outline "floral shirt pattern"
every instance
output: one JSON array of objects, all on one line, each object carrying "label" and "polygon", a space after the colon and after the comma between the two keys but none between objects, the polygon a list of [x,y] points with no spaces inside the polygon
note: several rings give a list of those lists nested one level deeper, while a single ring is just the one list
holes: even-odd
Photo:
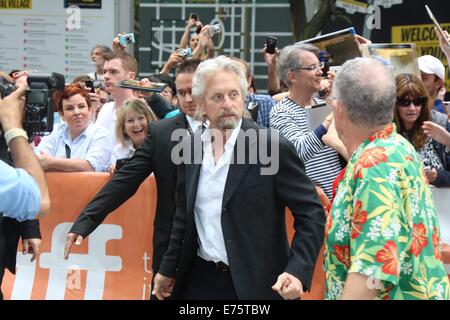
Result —
[{"label": "floral shirt pattern", "polygon": [[359,273],[369,277],[368,288],[377,289],[377,299],[450,299],[450,289],[449,280],[444,268],[440,251],[440,232],[433,199],[418,155],[411,144],[396,132],[396,127],[392,124],[375,134],[359,146],[352,156],[342,179],[339,184],[332,208],[327,220],[325,232],[325,241],[326,299],[341,299],[346,278],[349,273]]}]

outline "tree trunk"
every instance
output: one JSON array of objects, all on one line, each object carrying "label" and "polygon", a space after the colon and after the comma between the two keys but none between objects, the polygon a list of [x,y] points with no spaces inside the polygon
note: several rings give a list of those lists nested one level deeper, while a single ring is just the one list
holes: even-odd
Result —
[{"label": "tree trunk", "polygon": [[305,0],[289,0],[291,16],[291,22],[293,34],[293,37],[294,41],[298,41],[300,38],[301,31],[304,30],[307,23],[306,18],[306,11]]},{"label": "tree trunk", "polygon": [[311,1],[309,0],[289,0],[291,15],[293,33],[294,41],[298,41],[314,37],[321,31],[324,26],[331,18],[334,12],[336,0],[317,0],[318,2],[319,10],[317,11],[309,22],[307,22],[306,15],[306,8],[305,1]]}]

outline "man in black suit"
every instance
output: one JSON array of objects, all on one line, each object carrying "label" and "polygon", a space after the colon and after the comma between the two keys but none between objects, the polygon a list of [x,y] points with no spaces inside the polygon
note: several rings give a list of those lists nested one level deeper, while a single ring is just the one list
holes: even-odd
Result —
[{"label": "man in black suit", "polygon": [[[178,167],[177,198],[177,207],[168,249],[164,256],[154,280],[153,294],[159,299],[171,298],[182,299],[281,299],[298,299],[304,290],[309,290],[316,260],[324,238],[325,214],[316,194],[314,186],[305,174],[304,167],[291,143],[276,133],[256,125],[250,119],[242,118],[247,87],[245,75],[239,63],[222,56],[202,62],[196,72],[193,82],[193,94],[199,108],[210,122],[209,128],[203,132],[198,132],[178,145],[183,164]],[[290,247],[287,238],[285,220],[285,206],[290,209],[294,217],[295,236]]]},{"label": "man in black suit", "polygon": [[87,206],[79,216],[66,237],[64,258],[68,259],[70,250],[74,243],[78,244],[101,224],[108,214],[116,209],[136,192],[139,186],[150,174],[154,172],[157,188],[157,203],[154,223],[152,268],[155,275],[162,257],[167,248],[175,209],[176,166],[171,160],[172,149],[179,141],[171,141],[172,134],[176,129],[184,130],[186,135],[196,129],[195,122],[192,118],[196,112],[197,108],[191,96],[192,81],[193,75],[199,63],[198,60],[188,60],[179,65],[176,72],[176,80],[177,92],[181,113],[172,118],[149,123],[149,133],[141,149],[137,150],[134,155],[113,177]]}]

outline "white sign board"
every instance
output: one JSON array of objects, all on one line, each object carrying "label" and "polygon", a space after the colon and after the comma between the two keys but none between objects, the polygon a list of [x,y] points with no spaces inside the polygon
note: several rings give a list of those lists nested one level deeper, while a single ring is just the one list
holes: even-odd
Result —
[{"label": "white sign board", "polygon": [[433,187],[431,188],[435,202],[437,212],[439,221],[441,234],[441,238],[442,242],[450,245],[450,188],[437,188]]},{"label": "white sign board", "polygon": [[102,1],[102,9],[81,9],[74,7],[64,8],[64,0],[53,1],[34,0],[30,9],[0,9],[0,70],[9,73],[13,69],[26,70],[35,70],[40,73],[58,72],[66,77],[67,82],[78,76],[96,71],[91,62],[91,49],[98,44],[110,45],[115,34],[115,1]]}]

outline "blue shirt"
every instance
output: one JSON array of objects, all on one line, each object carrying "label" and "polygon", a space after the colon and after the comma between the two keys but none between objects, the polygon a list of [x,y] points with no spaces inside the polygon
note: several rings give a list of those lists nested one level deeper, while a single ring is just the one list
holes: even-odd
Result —
[{"label": "blue shirt", "polygon": [[166,119],[174,117],[178,115],[179,113],[180,115],[180,110],[178,109],[176,109],[168,113],[164,116],[164,119]]},{"label": "blue shirt", "polygon": [[89,162],[96,172],[101,172],[106,171],[110,161],[113,148],[109,132],[105,127],[90,123],[83,133],[73,140],[71,139],[67,124],[64,123],[57,126],[50,135],[44,137],[40,143],[35,149],[35,153],[39,155],[41,151],[53,157],[67,158],[66,145],[70,148],[70,159],[81,159],[86,160]]},{"label": "blue shirt", "polygon": [[3,215],[7,217],[13,218],[19,221],[23,221],[33,219],[39,211],[41,206],[41,196],[39,188],[34,178],[23,169],[17,169],[12,167],[0,160],[0,212],[3,212]]},{"label": "blue shirt", "polygon": [[257,124],[269,128],[270,126],[270,112],[272,108],[276,105],[276,101],[269,95],[253,94],[248,94],[245,100],[245,104],[247,107],[249,103],[257,104],[258,107]]},{"label": "blue shirt", "polygon": [[434,105],[434,109],[439,112],[445,114],[447,114],[447,110],[442,101],[443,100],[436,99]]}]

